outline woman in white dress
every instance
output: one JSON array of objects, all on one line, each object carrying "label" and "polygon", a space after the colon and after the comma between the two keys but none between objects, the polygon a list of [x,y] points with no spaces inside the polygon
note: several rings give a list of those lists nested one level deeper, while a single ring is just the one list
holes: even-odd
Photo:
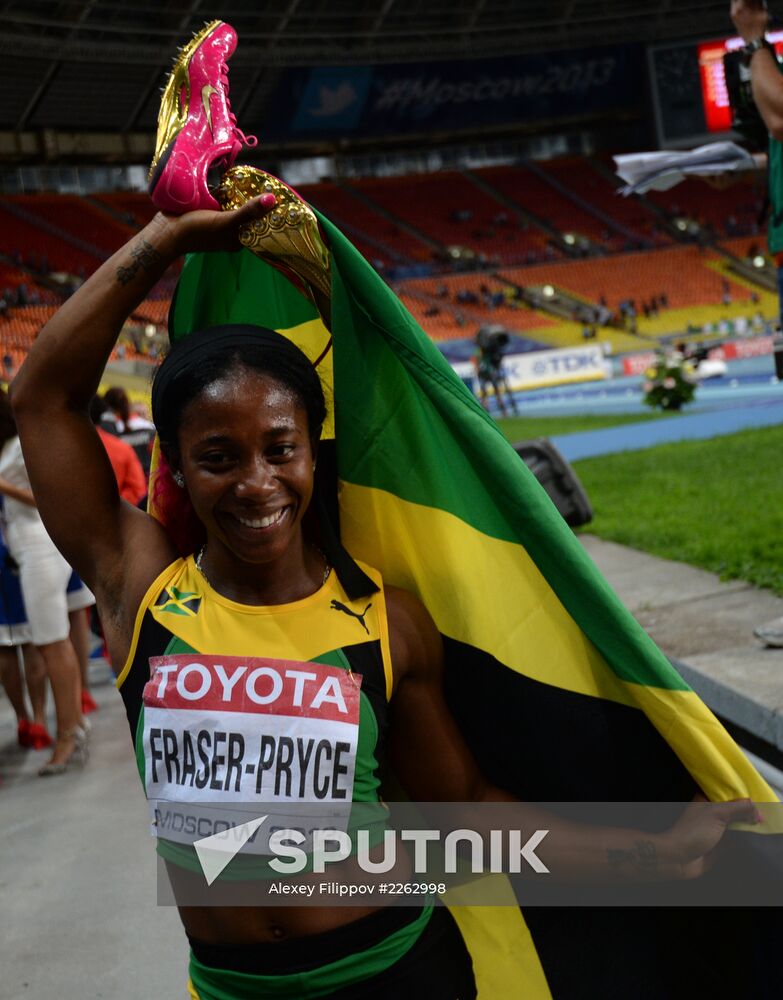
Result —
[{"label": "woman in white dress", "polygon": [[51,760],[38,771],[43,776],[63,773],[70,763],[83,761],[86,751],[86,732],[81,712],[79,663],[69,636],[69,621],[66,590],[72,569],[56,548],[43,525],[32,493],[12,412],[6,394],[0,392],[0,491],[5,497],[6,541],[10,552],[19,567],[20,579],[33,644],[42,656],[52,688],[57,722],[57,736]]}]

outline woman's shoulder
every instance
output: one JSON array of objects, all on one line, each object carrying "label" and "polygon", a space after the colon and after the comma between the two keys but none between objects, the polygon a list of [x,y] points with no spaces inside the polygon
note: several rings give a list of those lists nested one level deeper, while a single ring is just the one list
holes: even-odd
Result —
[{"label": "woman's shoulder", "polygon": [[150,600],[153,592],[162,588],[166,579],[173,578],[184,562],[180,557],[164,528],[155,517],[124,502],[123,506],[124,526],[121,545],[118,549],[118,557],[112,561],[103,560],[100,566],[92,565],[80,570],[80,574],[98,599],[99,608],[117,621],[121,632],[132,627],[139,607]]},{"label": "woman's shoulder", "polygon": [[141,576],[137,584],[137,594],[141,595],[137,603],[141,609],[155,604],[163,592],[173,587],[178,591],[188,589],[182,585],[200,579],[198,572],[192,569],[193,557],[171,556],[162,558],[149,567],[146,580]]},{"label": "woman's shoulder", "polygon": [[425,605],[419,597],[410,590],[388,583],[379,569],[359,559],[352,557],[357,565],[378,588],[383,592],[390,632],[397,633],[398,637],[405,639],[416,636],[427,636],[433,633],[438,634],[435,624]]},{"label": "woman's shoulder", "polygon": [[378,588],[383,593],[391,659],[396,683],[418,665],[437,664],[442,661],[442,639],[433,619],[422,600],[410,590],[388,583],[379,569],[361,560],[351,556],[358,567]]},{"label": "woman's shoulder", "polygon": [[174,586],[181,575],[186,560],[174,554],[166,555],[165,551],[160,551],[134,563],[133,571],[121,572],[118,579],[104,579],[94,582],[91,588],[95,593],[99,611],[112,662],[116,664],[125,664],[137,625],[156,603],[166,588]]},{"label": "woman's shoulder", "polygon": [[442,658],[442,638],[432,617],[420,598],[408,590],[388,585],[384,586],[391,651],[396,675],[411,668],[439,664]]}]

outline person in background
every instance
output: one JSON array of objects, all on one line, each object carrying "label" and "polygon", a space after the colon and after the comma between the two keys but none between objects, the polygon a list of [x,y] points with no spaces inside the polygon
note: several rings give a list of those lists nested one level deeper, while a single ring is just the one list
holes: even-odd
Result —
[{"label": "person in background", "polygon": [[[81,710],[83,717],[97,710],[98,706],[90,690],[89,671],[91,637],[89,608],[94,605],[95,600],[89,589],[84,586],[77,574],[73,573],[71,579],[77,583],[80,590],[71,591],[71,583],[66,593],[66,600],[68,604],[70,628],[69,636],[78,660],[81,686]],[[89,598],[89,603],[83,603],[84,598],[79,595],[82,590]]]},{"label": "person in background", "polygon": [[53,691],[57,721],[57,735],[51,759],[38,771],[41,776],[60,775],[73,763],[83,763],[86,758],[87,732],[80,704],[79,662],[69,637],[70,626],[65,592],[72,570],[50,538],[42,522],[30,485],[13,414],[6,393],[0,393],[0,492],[6,497],[5,510],[8,550],[19,568],[21,587],[33,642],[42,656]]},{"label": "person in background", "polygon": [[147,480],[142,466],[132,447],[126,442],[105,430],[102,418],[106,410],[106,402],[96,394],[90,408],[90,415],[109,458],[115,477],[121,498],[136,507],[147,495]]},{"label": "person in background", "polygon": [[120,387],[110,387],[105,393],[103,398],[115,422],[118,436],[132,447],[144,471],[145,476],[149,476],[152,448],[155,435],[154,423],[138,413],[131,403],[126,391]]},{"label": "person in background", "polygon": [[142,426],[154,429],[154,424],[152,421],[149,406],[145,403],[136,401],[131,403],[131,426]]},{"label": "person in background", "polygon": [[[17,570],[0,535],[0,680],[17,718],[17,736],[19,745],[26,749],[40,750],[50,747],[53,741],[47,729],[46,714],[46,664],[32,641]],[[87,609],[94,604],[94,597],[76,573],[72,573],[66,593],[70,629],[69,636],[79,661],[81,681],[81,707],[83,716],[95,711],[98,707],[89,690],[89,629]]]},{"label": "person in background", "polygon": [[503,358],[509,339],[506,333],[489,333],[482,328],[477,334],[475,340],[474,364],[477,371],[479,386],[479,395],[482,403],[487,409],[487,382],[492,386],[499,407],[503,416],[508,416],[506,404],[510,404],[511,411],[515,416],[518,412],[514,395],[510,388],[503,364]]},{"label": "person in background", "polygon": [[118,428],[118,433],[123,434],[128,430],[131,417],[131,409],[129,397],[124,389],[120,387],[112,386],[105,391],[103,399]]},{"label": "person in background", "polygon": [[[45,709],[45,667],[39,653],[30,643],[30,632],[18,577],[18,570],[5,544],[4,537],[0,533],[0,680],[16,716],[18,744],[25,749],[44,749],[51,746],[52,740],[46,728]],[[28,712],[25,686],[22,682],[19,658],[19,649],[23,652],[24,672],[31,711]]]},{"label": "person in background", "polygon": [[[768,190],[771,206],[767,236],[770,255],[775,259],[778,278],[779,308],[783,323],[783,77],[772,46],[765,38],[770,16],[765,4],[758,0],[731,0],[730,16],[745,45],[744,50],[746,62],[750,71],[753,100],[769,132],[769,137],[766,161],[768,172]],[[783,616],[754,629],[754,635],[768,646],[783,648]],[[759,167],[764,162],[758,158]]]}]

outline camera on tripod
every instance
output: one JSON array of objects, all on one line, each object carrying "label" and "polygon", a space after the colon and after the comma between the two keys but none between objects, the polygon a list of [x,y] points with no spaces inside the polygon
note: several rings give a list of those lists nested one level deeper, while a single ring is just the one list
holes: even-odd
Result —
[{"label": "camera on tripod", "polygon": [[487,358],[494,368],[499,370],[502,363],[503,356],[509,344],[510,338],[506,330],[502,327],[494,325],[480,327],[476,337],[476,342],[483,354]]}]

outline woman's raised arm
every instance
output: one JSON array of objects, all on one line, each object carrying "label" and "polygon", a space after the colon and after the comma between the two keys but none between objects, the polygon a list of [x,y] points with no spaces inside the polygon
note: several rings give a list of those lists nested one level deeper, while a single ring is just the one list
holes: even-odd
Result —
[{"label": "woman's raised arm", "polygon": [[133,552],[133,570],[144,575],[144,562],[158,563],[167,542],[155,521],[121,501],[108,459],[87,412],[122,325],[176,258],[187,251],[239,250],[238,233],[241,227],[271,209],[275,198],[266,195],[233,212],[197,211],[181,217],[159,215],[107,261],[70,298],[40,332],[10,390],[29,478],[43,521],[54,542],[88,584],[100,593],[115,587],[130,561],[123,558]]}]

